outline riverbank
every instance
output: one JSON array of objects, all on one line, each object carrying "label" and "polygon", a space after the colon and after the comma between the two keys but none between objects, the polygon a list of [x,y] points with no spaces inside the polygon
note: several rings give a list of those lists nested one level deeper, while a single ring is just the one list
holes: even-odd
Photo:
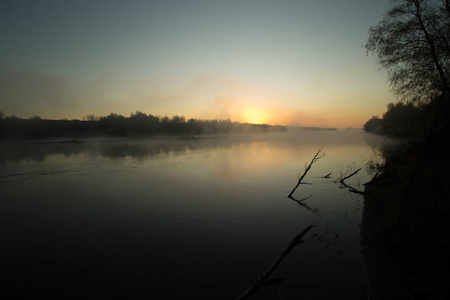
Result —
[{"label": "riverbank", "polygon": [[[368,299],[448,299],[450,295],[448,284],[450,280],[450,221],[448,217],[450,213],[450,188],[448,182],[450,175],[450,161],[445,152],[445,148],[437,147],[427,147],[427,151],[422,151],[420,160],[415,158],[409,161],[403,153],[402,163],[394,166],[390,165],[390,170],[372,182],[366,185],[366,192],[363,216],[361,226],[361,250],[368,279]],[[415,156],[415,152],[411,150],[408,155]]]}]

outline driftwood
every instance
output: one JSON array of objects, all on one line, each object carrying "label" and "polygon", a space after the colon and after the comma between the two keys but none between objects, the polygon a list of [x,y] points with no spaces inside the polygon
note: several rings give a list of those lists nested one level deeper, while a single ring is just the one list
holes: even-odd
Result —
[{"label": "driftwood", "polygon": [[268,278],[281,262],[284,258],[284,257],[288,255],[295,246],[303,242],[302,239],[305,234],[314,226],[310,225],[304,230],[296,236],[294,238],[289,244],[288,246],[279,256],[274,262],[269,269],[266,270],[261,276],[257,278],[255,282],[253,282],[251,287],[246,290],[243,294],[236,298],[236,300],[242,300],[248,298],[260,288],[265,285],[277,283],[282,281],[287,278],[279,278],[268,280]]},{"label": "driftwood", "polygon": [[293,189],[288,196],[289,198],[293,199],[292,194],[293,196],[293,194],[300,184],[306,184],[302,182],[302,181],[306,175],[309,170],[310,170],[312,166],[316,161],[324,156],[323,152],[321,155],[321,153],[324,147],[321,147],[314,156],[310,163],[305,168],[305,170],[303,174],[299,179],[296,185]]}]

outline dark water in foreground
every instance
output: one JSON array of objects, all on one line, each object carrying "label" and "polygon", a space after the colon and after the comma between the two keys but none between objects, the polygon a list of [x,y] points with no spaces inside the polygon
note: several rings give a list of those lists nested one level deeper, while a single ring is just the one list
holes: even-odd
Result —
[{"label": "dark water in foreground", "polygon": [[[311,224],[315,226],[304,238],[305,243],[298,246],[285,259],[271,277],[289,277],[284,283],[263,287],[251,299],[358,299],[365,279],[359,252],[359,226],[363,205],[363,198],[339,188],[333,181],[351,165],[363,170],[347,182],[360,189],[369,177],[364,171],[364,164],[371,156],[373,147],[382,141],[359,131],[337,132],[311,132],[271,135],[206,137],[196,140],[165,139],[100,141],[72,144],[0,143],[0,293],[11,293],[18,298],[77,299],[233,299],[248,288],[252,281],[270,266],[295,235]],[[286,198],[304,168],[322,144],[326,156],[313,165],[305,180],[313,185],[301,185],[294,195],[299,199],[312,195],[306,202],[315,213]],[[331,179],[317,178],[332,172]]]}]

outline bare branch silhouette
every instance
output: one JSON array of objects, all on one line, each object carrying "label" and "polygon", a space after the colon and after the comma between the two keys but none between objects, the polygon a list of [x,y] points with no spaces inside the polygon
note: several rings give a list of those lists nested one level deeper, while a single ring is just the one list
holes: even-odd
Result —
[{"label": "bare branch silhouette", "polygon": [[300,184],[306,184],[302,182],[307,173],[311,168],[314,163],[318,160],[324,157],[324,155],[326,154],[322,153],[323,147],[320,147],[317,152],[314,156],[310,163],[305,168],[305,170],[303,174],[299,179],[296,185],[293,189],[288,196],[290,198],[294,200],[292,194],[293,196],[293,194]]},{"label": "bare branch silhouette", "polygon": [[345,184],[345,180],[346,180],[357,174],[361,169],[362,168],[360,168],[355,171],[351,173],[351,174],[344,177],[345,174],[348,173],[349,169],[346,173],[342,174],[341,172],[341,176],[338,179],[341,186],[347,188],[350,192],[362,195],[366,194],[365,193],[354,188],[346,183]]},{"label": "bare branch silhouette", "polygon": [[359,169],[358,169],[351,174],[345,177],[342,177],[342,175],[339,182],[342,184],[344,183],[344,181],[350,178],[358,173],[361,169],[360,167]]}]

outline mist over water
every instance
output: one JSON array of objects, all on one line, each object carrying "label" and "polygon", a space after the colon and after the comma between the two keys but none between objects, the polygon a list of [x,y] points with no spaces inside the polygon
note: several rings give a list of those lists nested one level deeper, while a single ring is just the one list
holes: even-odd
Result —
[{"label": "mist over water", "polygon": [[[360,190],[370,177],[363,167],[382,138],[356,131],[312,132],[226,136],[203,136],[189,139],[167,138],[88,141],[80,143],[0,143],[0,200],[1,280],[2,290],[24,297],[39,298],[139,298],[162,299],[233,299],[249,287],[252,281],[270,266],[294,236],[311,224],[315,226],[304,238],[305,243],[298,245],[285,259],[271,277],[289,277],[282,283],[262,288],[253,297],[257,299],[296,299],[300,297],[316,299],[331,298],[357,299],[365,280],[359,252],[359,227],[364,199],[341,188],[333,181],[350,167],[363,169],[347,183]],[[305,203],[313,210],[308,210],[287,197],[308,162],[322,145],[326,156],[314,164],[304,180],[312,185],[301,185],[294,195],[298,200],[312,195]],[[332,172],[330,179],[318,178]]]}]

